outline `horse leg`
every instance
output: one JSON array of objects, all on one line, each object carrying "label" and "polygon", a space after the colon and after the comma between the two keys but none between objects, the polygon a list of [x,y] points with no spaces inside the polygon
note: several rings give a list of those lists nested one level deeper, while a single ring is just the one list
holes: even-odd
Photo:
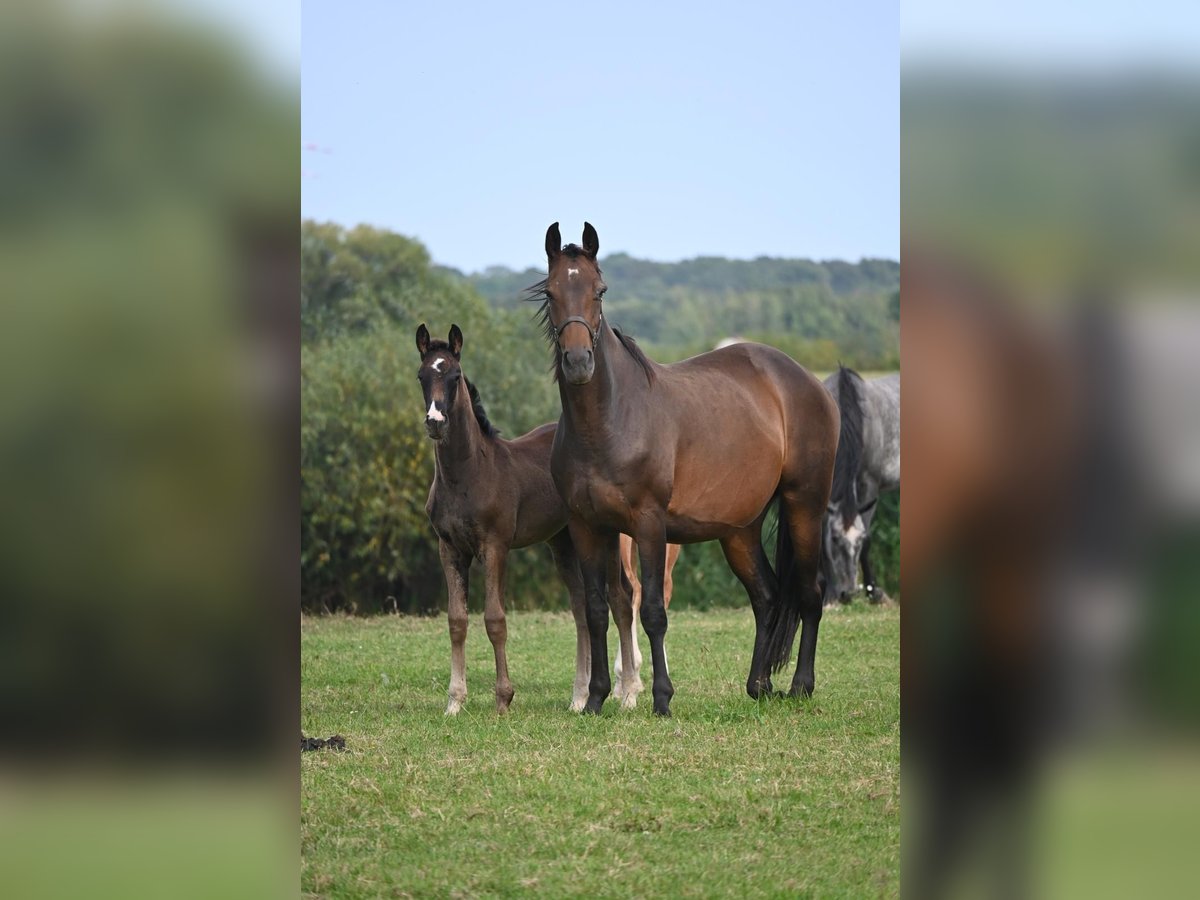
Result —
[{"label": "horse leg", "polygon": [[459,712],[466,698],[467,690],[466,679],[465,642],[468,627],[467,604],[470,556],[461,553],[445,541],[439,541],[439,550],[448,592],[448,618],[451,643],[451,673],[448,704],[445,711],[446,715],[454,715]]},{"label": "horse leg", "polygon": [[824,507],[824,502],[806,503],[807,495],[784,492],[779,528],[788,527],[794,554],[794,566],[787,587],[800,592],[799,604],[802,627],[797,667],[789,692],[793,696],[811,696],[815,684],[814,665],[819,624],[823,613],[823,600],[818,582]]},{"label": "horse leg", "polygon": [[637,696],[642,689],[636,661],[637,647],[631,593],[631,584],[624,576],[622,559],[615,553],[610,562],[607,578],[609,602],[613,617],[617,624],[620,641],[619,656],[622,673],[620,680],[622,685],[621,706],[624,710],[636,707]]},{"label": "horse leg", "polygon": [[779,585],[762,546],[760,521],[755,525],[737,532],[721,540],[721,545],[728,564],[747,592],[755,619],[756,634],[750,670],[746,686],[747,693],[754,699],[773,693],[769,667],[765,661],[768,617],[774,598],[778,595]]},{"label": "horse leg", "polygon": [[864,526],[867,530],[867,535],[864,540],[861,552],[861,563],[868,602],[885,605],[889,604],[893,601],[880,586],[876,580],[872,564],[870,560],[871,532],[870,530],[874,512],[872,509],[870,518],[864,517]]},{"label": "horse leg", "polygon": [[864,591],[869,602],[877,603],[881,600],[877,593],[877,587],[872,564],[870,558],[871,537],[869,533],[863,539],[860,549],[859,564],[862,574]]},{"label": "horse leg", "polygon": [[663,600],[666,548],[665,533],[661,525],[638,536],[637,540],[642,578],[642,591],[641,620],[650,642],[653,668],[653,707],[655,714],[666,717],[671,715],[669,706],[674,690],[666,668],[664,641],[667,628],[667,616]]},{"label": "horse leg", "polygon": [[[634,543],[628,535],[621,534],[619,539],[621,566],[632,590],[632,621],[636,622],[639,616],[641,601],[641,586],[634,562]],[[613,694],[614,698],[623,698],[625,692],[623,680],[623,667],[619,657],[614,659],[614,673]],[[630,632],[632,643],[634,669],[638,676],[638,693],[641,689],[640,680],[640,669],[643,658],[631,625]],[[626,640],[624,633],[619,631],[622,641]]]},{"label": "horse leg", "polygon": [[617,533],[607,534],[596,533],[580,518],[572,516],[569,523],[570,536],[579,558],[586,602],[586,614],[590,643],[591,675],[588,698],[583,711],[598,715],[611,689],[607,657],[607,633],[609,617],[609,606],[607,590],[608,563],[618,552]]},{"label": "horse leg", "polygon": [[494,650],[496,671],[495,698],[497,711],[503,713],[507,711],[514,695],[508,672],[506,653],[507,626],[504,605],[504,580],[506,567],[507,547],[492,547],[485,551],[484,558],[486,573],[485,627]]},{"label": "horse leg", "polygon": [[[673,595],[673,570],[681,552],[681,544],[668,544],[666,558],[666,562],[664,578],[664,610],[668,609]],[[669,675],[669,662],[664,642],[664,663]],[[637,661],[640,668],[640,654]]]},{"label": "horse leg", "polygon": [[568,591],[571,610],[575,621],[577,642],[576,655],[576,671],[570,707],[571,711],[578,712],[583,709],[588,697],[588,686],[590,675],[590,641],[587,622],[583,582],[578,560],[566,528],[548,542],[560,577]]}]

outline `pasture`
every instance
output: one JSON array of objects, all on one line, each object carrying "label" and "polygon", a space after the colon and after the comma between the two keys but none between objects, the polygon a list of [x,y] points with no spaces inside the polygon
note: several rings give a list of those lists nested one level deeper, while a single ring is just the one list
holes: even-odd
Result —
[{"label": "pasture", "polygon": [[[460,896],[896,896],[899,891],[899,608],[857,604],[825,612],[817,656],[817,690],[812,700],[750,700],[744,690],[754,629],[749,609],[672,610],[666,644],[676,691],[670,720],[651,715],[648,652],[642,673],[646,688],[635,711],[623,712],[610,697],[600,717],[583,717],[567,711],[574,669],[574,627],[569,613],[515,612],[508,617],[510,670],[516,693],[509,715],[494,712],[492,651],[478,611],[470,616],[467,705],[456,719],[443,716],[450,665],[446,617],[303,617],[301,723],[306,736],[345,735],[347,751],[304,753],[301,763],[302,890],[309,897]],[[786,689],[794,662],[774,679]]]}]

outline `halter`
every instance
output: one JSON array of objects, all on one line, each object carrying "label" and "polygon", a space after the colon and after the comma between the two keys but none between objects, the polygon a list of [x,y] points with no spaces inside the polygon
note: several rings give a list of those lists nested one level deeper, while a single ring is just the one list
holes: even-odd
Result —
[{"label": "halter", "polygon": [[562,350],[559,340],[561,334],[569,324],[578,323],[584,326],[588,331],[591,343],[591,349],[594,350],[597,342],[600,328],[603,324],[603,313],[601,312],[599,318],[599,323],[594,331],[590,325],[583,317],[577,316],[572,316],[565,319],[561,325],[556,327],[553,322],[548,320],[553,338],[560,351]]}]

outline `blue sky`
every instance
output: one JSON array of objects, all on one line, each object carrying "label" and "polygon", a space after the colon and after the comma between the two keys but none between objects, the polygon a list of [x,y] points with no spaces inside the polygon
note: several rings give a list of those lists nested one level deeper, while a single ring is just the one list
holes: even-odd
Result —
[{"label": "blue sky", "polygon": [[1127,0],[1057,0],[975,0],[969,4],[956,0],[917,0],[904,4],[901,40],[905,61],[940,60],[976,64],[996,64],[1049,70],[1071,68],[1088,70],[1152,64],[1174,69],[1195,69],[1200,45],[1200,15],[1194,0],[1154,0],[1132,3]]},{"label": "blue sky", "polygon": [[558,219],[566,239],[578,241],[584,219],[598,227],[602,254],[618,251],[661,261],[709,254],[745,258],[761,255],[856,259],[867,256],[899,257],[899,1],[869,4],[729,3],[421,4],[336,0],[305,0],[302,9],[302,212],[306,218],[385,227],[422,240],[436,261],[473,272],[489,265],[542,266],[544,229]]}]

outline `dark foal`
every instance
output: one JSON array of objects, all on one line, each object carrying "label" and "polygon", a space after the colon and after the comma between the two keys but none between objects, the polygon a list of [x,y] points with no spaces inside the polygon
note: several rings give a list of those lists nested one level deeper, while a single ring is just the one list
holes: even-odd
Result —
[{"label": "dark foal", "polygon": [[[568,590],[577,630],[577,669],[571,709],[583,709],[591,665],[583,586],[576,555],[566,526],[567,512],[549,474],[550,452],[556,425],[549,422],[512,441],[502,440],[487,418],[478,394],[459,367],[463,337],[457,325],[451,327],[448,342],[432,340],[424,323],[416,332],[416,345],[422,359],[418,376],[424,395],[426,432],[436,442],[434,479],[425,508],[439,540],[439,550],[448,589],[448,611],[451,642],[451,676],[446,714],[457,714],[466,698],[465,649],[469,569],[473,558],[479,558],[486,570],[485,626],[495,652],[497,710],[506,711],[514,695],[507,668],[504,596],[505,570],[508,550],[548,542],[559,574]],[[632,609],[630,591],[617,577],[611,592],[613,611],[622,639],[622,661],[627,684],[637,684],[632,647]],[[623,706],[635,706],[637,687],[626,695]],[[612,566],[620,566],[614,552]]]},{"label": "dark foal", "polygon": [[[662,646],[667,627],[663,593],[667,544],[720,540],[728,563],[748,592],[756,620],[756,638],[746,690],[753,698],[771,690],[770,672],[787,662],[799,620],[804,624],[792,693],[806,695],[813,690],[815,649],[823,599],[818,583],[823,518],[830,492],[839,425],[838,407],[818,380],[781,351],[744,342],[664,367],[651,362],[629,338],[612,329],[601,313],[605,287],[597,261],[598,237],[593,226],[585,223],[582,246],[562,246],[557,222],[547,232],[548,277],[529,291],[542,302],[547,333],[555,351],[555,368],[563,410],[551,455],[553,479],[570,510],[569,530],[582,565],[590,629],[592,672],[586,711],[599,712],[612,686],[606,664],[608,560],[616,551],[620,532],[630,534],[638,546],[642,577],[641,619],[652,648],[654,712],[667,716],[673,691]],[[761,526],[773,500],[781,503],[775,569],[762,548]]]}]

